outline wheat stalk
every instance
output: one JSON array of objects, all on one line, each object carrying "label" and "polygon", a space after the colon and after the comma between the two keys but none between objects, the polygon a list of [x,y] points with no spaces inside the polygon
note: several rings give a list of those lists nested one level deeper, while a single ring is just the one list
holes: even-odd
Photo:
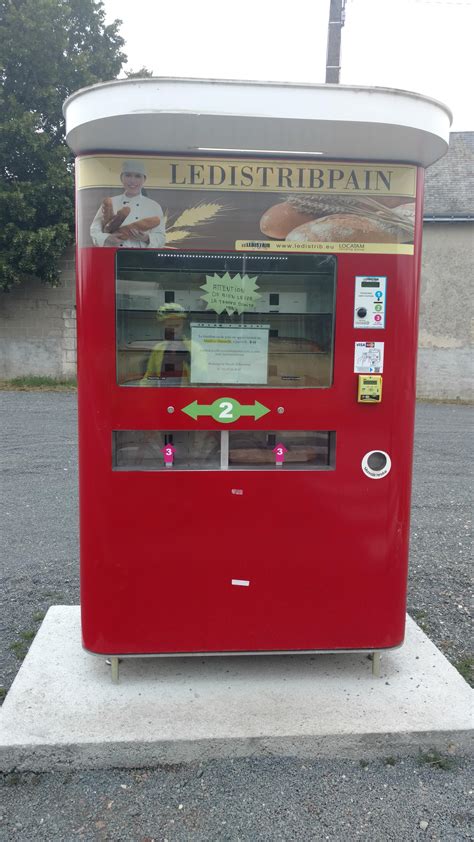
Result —
[{"label": "wheat stalk", "polygon": [[179,241],[192,236],[192,233],[186,230],[168,230],[166,233],[166,244],[173,242]]},{"label": "wheat stalk", "polygon": [[371,197],[356,197],[337,196],[327,198],[310,194],[291,195],[287,201],[294,207],[306,213],[322,215],[338,213],[347,213],[375,220],[385,224],[390,227],[394,226],[410,233],[413,231],[413,224],[400,218],[397,213]]},{"label": "wheat stalk", "polygon": [[214,203],[210,203],[208,204],[201,204],[184,210],[171,226],[173,228],[179,228],[192,227],[195,225],[201,224],[211,219],[222,210],[222,206]]}]

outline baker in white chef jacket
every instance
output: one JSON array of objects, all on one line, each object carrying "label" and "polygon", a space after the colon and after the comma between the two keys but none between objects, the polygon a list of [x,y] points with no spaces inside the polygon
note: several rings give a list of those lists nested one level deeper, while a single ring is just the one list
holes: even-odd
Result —
[{"label": "baker in white chef jacket", "polygon": [[[98,209],[90,228],[90,235],[95,246],[104,247],[141,248],[161,248],[165,243],[166,235],[162,208],[158,203],[148,197],[143,195],[142,190],[146,180],[146,172],[143,162],[136,160],[125,160],[122,165],[120,179],[124,188],[124,192],[117,196],[112,197],[112,201],[114,214],[124,207],[130,207],[130,213],[125,219],[123,224],[131,227],[131,234],[129,239],[123,240],[114,235],[103,232],[102,206]],[[133,222],[152,216],[160,217],[160,224],[147,231],[133,231]]]}]

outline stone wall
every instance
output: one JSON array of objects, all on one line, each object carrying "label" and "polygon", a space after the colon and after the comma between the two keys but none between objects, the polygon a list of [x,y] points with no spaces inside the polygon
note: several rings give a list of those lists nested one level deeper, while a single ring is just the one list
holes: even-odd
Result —
[{"label": "stone wall", "polygon": [[8,293],[0,292],[0,380],[27,375],[39,375],[60,378],[74,377],[76,372],[76,328],[74,247],[67,251],[61,263],[61,286],[53,288],[35,279],[14,288]]},{"label": "stone wall", "polygon": [[474,224],[459,223],[425,223],[423,233],[422,281],[421,289],[417,390],[419,398],[465,400],[474,400],[472,343],[473,329],[472,287],[474,270]]}]

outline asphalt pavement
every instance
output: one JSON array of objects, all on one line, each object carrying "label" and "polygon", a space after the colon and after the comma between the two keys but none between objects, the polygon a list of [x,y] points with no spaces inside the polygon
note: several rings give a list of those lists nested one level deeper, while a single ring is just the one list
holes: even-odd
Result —
[{"label": "asphalt pavement", "polygon": [[[0,840],[105,840],[139,842],[193,840],[337,840],[357,838],[368,840],[458,840],[472,838],[469,816],[470,783],[468,758],[421,753],[418,758],[391,757],[389,751],[386,758],[375,761],[307,761],[267,757],[157,767],[153,769],[84,772],[12,773],[0,776]],[[76,394],[48,392],[0,392],[1,460],[1,492],[0,691],[6,692],[49,605],[79,603],[78,544]],[[413,617],[457,668],[466,674],[472,654],[469,613],[472,516],[470,444],[472,440],[473,408],[459,405],[420,404],[417,410],[408,609]]]}]

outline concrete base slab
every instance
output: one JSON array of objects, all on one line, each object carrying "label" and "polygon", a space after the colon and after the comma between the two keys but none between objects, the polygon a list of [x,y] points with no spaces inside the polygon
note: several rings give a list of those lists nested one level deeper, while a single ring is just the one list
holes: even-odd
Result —
[{"label": "concrete base slab", "polygon": [[405,643],[401,649],[384,653],[380,679],[372,676],[370,662],[365,654],[204,657],[125,660],[121,665],[120,683],[114,686],[106,661],[81,649],[79,607],[55,606],[49,610],[1,710],[0,715],[0,769],[49,769],[56,767],[98,768],[143,766],[213,758],[262,754],[359,758],[415,753],[424,746],[450,752],[467,749],[472,720],[472,691],[460,675],[409,617]]}]

